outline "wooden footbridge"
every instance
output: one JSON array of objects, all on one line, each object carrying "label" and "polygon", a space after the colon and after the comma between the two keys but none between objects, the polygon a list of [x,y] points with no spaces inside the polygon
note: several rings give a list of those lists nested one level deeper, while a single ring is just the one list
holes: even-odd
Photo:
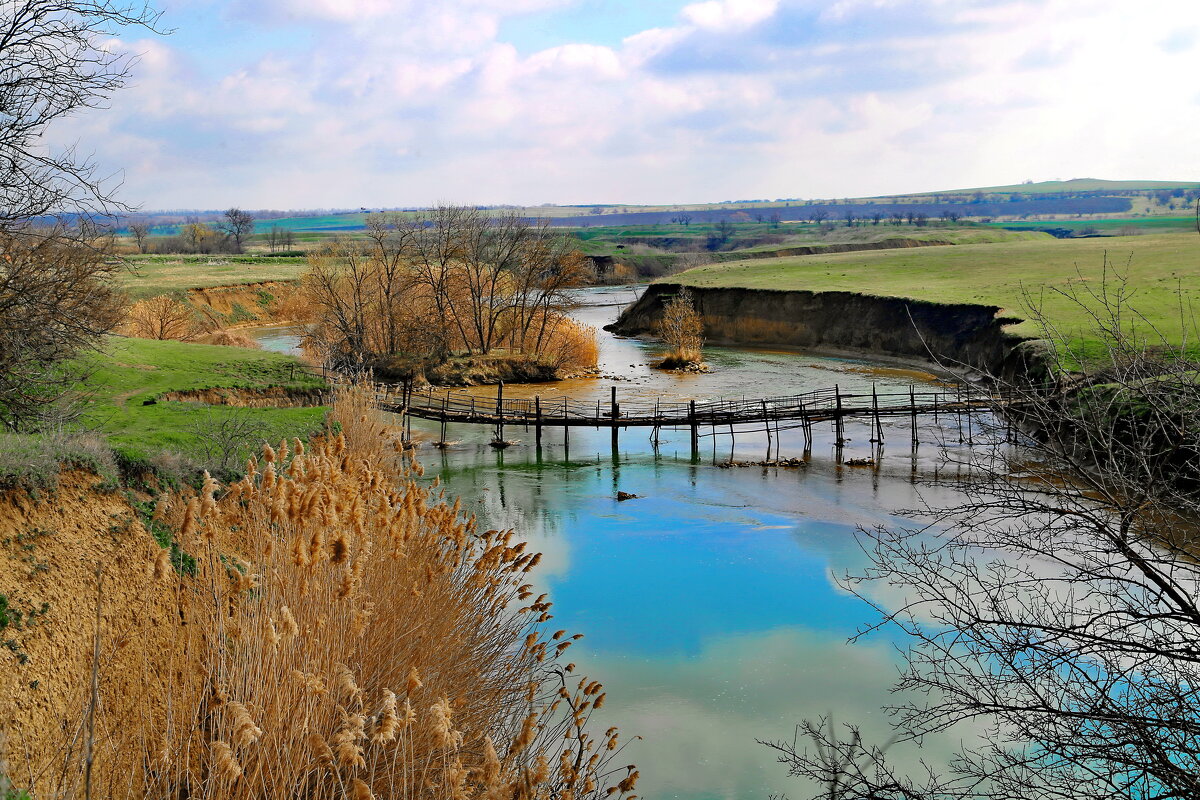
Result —
[{"label": "wooden footbridge", "polygon": [[769,440],[783,428],[803,428],[806,450],[811,448],[814,424],[831,423],[838,448],[845,442],[844,425],[850,419],[868,420],[872,426],[872,443],[884,441],[883,419],[906,418],[910,421],[912,445],[917,447],[918,416],[954,416],[961,432],[963,416],[996,408],[998,398],[960,386],[945,389],[878,392],[874,386],[869,393],[846,393],[837,386],[796,395],[747,400],[666,401],[662,400],[619,402],[616,386],[611,389],[609,402],[586,402],[563,396],[506,399],[502,383],[493,399],[458,390],[376,387],[376,403],[380,408],[408,417],[441,422],[441,441],[446,442],[446,426],[451,423],[494,426],[496,434],[494,443],[503,447],[505,427],[534,428],[537,446],[541,447],[543,427],[562,428],[568,442],[571,427],[611,428],[614,451],[620,430],[628,428],[652,428],[655,443],[659,429],[689,429],[693,457],[697,455],[701,428],[715,430],[751,424],[766,431]]}]

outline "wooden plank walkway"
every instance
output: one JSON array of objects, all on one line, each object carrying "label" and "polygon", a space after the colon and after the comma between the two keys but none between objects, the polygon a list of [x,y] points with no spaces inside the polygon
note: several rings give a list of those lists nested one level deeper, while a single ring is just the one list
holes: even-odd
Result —
[{"label": "wooden plank walkway", "polygon": [[612,387],[609,402],[586,402],[564,396],[549,398],[506,398],[501,384],[494,399],[460,391],[429,388],[406,391],[399,387],[377,386],[375,400],[379,408],[399,414],[441,423],[444,442],[448,423],[494,425],[497,442],[502,443],[505,426],[534,427],[539,446],[544,426],[567,429],[574,427],[611,428],[615,448],[620,428],[690,429],[694,452],[700,428],[720,428],[751,424],[762,425],[768,432],[797,427],[804,429],[806,443],[811,444],[813,424],[832,421],[837,445],[844,443],[844,421],[854,418],[872,421],[872,441],[884,440],[883,419],[907,416],[911,422],[913,445],[917,444],[917,417],[929,415],[962,415],[996,408],[1000,399],[962,386],[948,389],[878,392],[873,385],[870,393],[841,392],[839,385],[796,395],[753,399],[688,401],[664,400],[619,402],[617,387]]}]

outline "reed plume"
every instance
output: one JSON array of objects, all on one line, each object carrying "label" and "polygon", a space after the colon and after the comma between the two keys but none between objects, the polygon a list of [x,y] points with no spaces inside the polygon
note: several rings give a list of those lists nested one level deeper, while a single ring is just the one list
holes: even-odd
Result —
[{"label": "reed plume", "polygon": [[457,502],[420,480],[420,464],[408,453],[396,453],[365,392],[339,388],[333,414],[342,429],[303,445],[267,447],[244,479],[226,488],[207,478],[198,494],[164,504],[163,521],[179,529],[179,542],[196,554],[197,576],[162,582],[176,593],[180,620],[170,648],[147,657],[147,672],[175,676],[145,707],[159,709],[109,726],[96,766],[105,796],[245,800],[262,797],[347,798],[469,797],[542,799],[621,797],[628,793],[608,780],[610,759],[620,753],[615,728],[602,735],[589,733],[590,715],[604,700],[599,683],[575,676],[557,657],[574,639],[565,631],[544,629],[552,616],[546,595],[534,597],[526,578],[536,559],[510,531],[478,531]]}]

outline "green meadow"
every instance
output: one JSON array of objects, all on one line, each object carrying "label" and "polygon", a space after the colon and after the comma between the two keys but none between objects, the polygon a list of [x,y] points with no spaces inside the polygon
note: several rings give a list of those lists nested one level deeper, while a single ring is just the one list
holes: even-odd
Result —
[{"label": "green meadow", "polygon": [[[105,436],[113,447],[135,457],[146,458],[166,449],[186,454],[196,448],[199,439],[223,421],[237,418],[247,430],[261,431],[263,436],[277,439],[285,435],[302,435],[321,426],[326,411],[322,408],[275,408],[253,409],[156,400],[164,393],[219,388],[262,389],[276,387],[315,389],[325,386],[323,380],[305,371],[296,358],[281,354],[241,348],[119,337],[107,339],[103,352],[82,359],[89,373],[82,388],[88,398],[83,423]],[[245,442],[248,449],[257,442]]]},{"label": "green meadow", "polygon": [[994,223],[988,223],[989,227],[1012,229],[1016,228],[1025,229],[1066,229],[1078,234],[1090,232],[1108,236],[1149,232],[1195,231],[1196,221],[1194,214],[1179,216],[1167,216],[1161,215],[1137,217],[1080,219],[1064,219]]}]

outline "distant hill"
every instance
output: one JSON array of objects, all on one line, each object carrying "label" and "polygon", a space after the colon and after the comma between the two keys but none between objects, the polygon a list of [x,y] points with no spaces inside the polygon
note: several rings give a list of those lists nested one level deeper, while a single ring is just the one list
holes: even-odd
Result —
[{"label": "distant hill", "polygon": [[[684,214],[689,222],[712,223],[724,220],[764,222],[772,218],[789,222],[828,220],[832,224],[850,215],[861,218],[876,215],[917,213],[933,220],[944,217],[977,219],[985,222],[1017,221],[1127,215],[1150,216],[1174,216],[1200,198],[1200,182],[1169,181],[1078,179],[843,199],[776,199],[651,206],[610,204],[521,207],[489,206],[497,213],[513,210],[531,219],[549,219],[553,226],[580,227],[670,224]],[[316,236],[364,230],[366,211],[346,213],[331,210],[284,215],[278,212],[261,212],[255,227],[258,234],[266,234],[272,227],[301,235]],[[182,218],[175,212],[137,212],[125,219],[149,219],[159,233],[176,233]],[[410,218],[421,213],[411,208],[397,212]],[[218,212],[205,212],[204,221],[219,217]],[[1138,195],[1146,195],[1146,199],[1133,207]]]},{"label": "distant hill", "polygon": [[1090,192],[1137,192],[1200,188],[1200,182],[1156,181],[1132,180],[1119,181],[1089,178],[1077,178],[1064,181],[1053,181],[925,192],[908,195],[891,195],[885,197],[916,197],[942,195],[1018,193],[1031,194],[1048,194]]}]

